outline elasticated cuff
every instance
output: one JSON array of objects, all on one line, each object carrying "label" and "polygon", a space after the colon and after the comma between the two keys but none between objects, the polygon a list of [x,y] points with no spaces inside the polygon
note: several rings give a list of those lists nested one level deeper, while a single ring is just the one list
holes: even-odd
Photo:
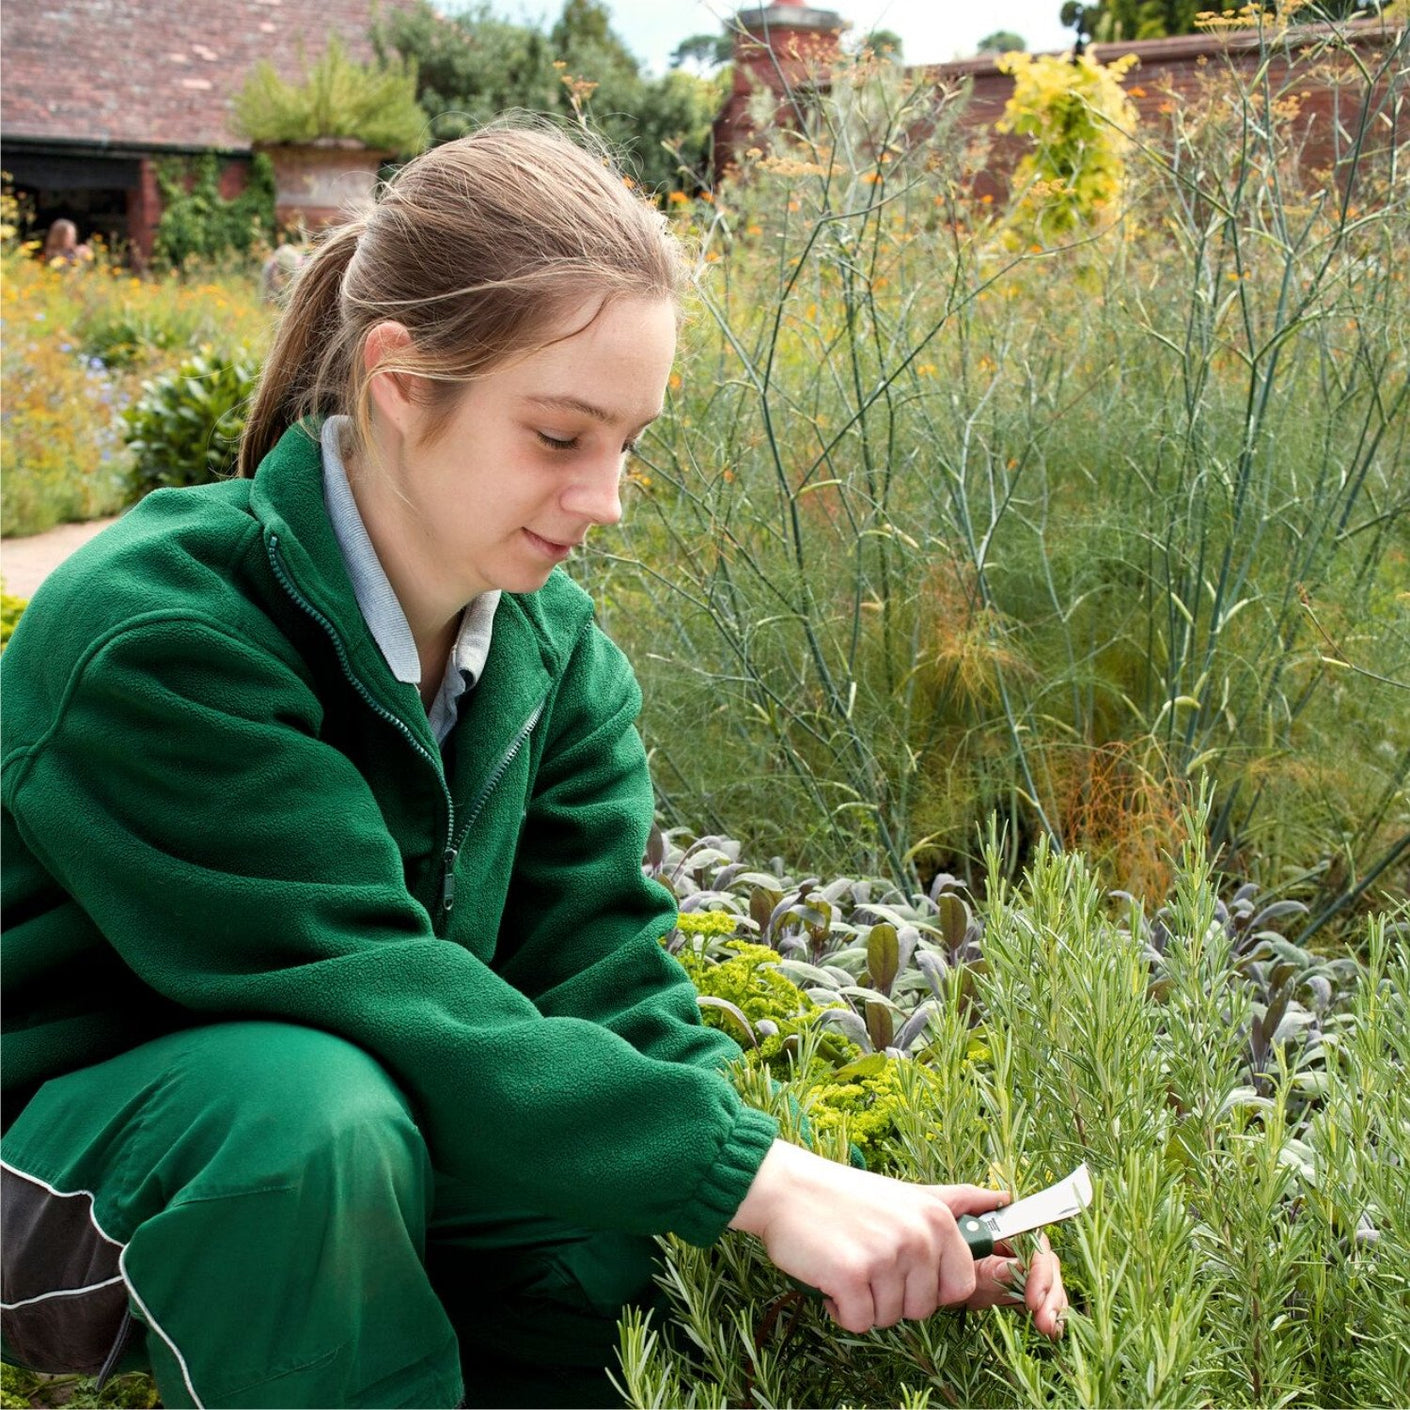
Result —
[{"label": "elasticated cuff", "polygon": [[724,1143],[718,1159],[684,1203],[679,1218],[672,1224],[673,1232],[686,1241],[699,1247],[707,1247],[718,1239],[738,1210],[759,1168],[778,1134],[778,1122],[772,1117],[751,1107],[741,1107],[738,1117]]}]

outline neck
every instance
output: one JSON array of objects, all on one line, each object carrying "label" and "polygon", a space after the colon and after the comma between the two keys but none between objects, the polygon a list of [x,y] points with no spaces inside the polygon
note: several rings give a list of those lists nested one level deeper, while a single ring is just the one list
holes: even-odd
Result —
[{"label": "neck", "polygon": [[350,488],[371,544],[406,617],[422,666],[422,690],[437,691],[458,630],[465,602],[448,600],[428,568],[434,557],[419,540],[416,524],[407,518],[404,504],[396,494],[389,477],[378,469],[365,473],[362,456],[349,456],[344,459]]},{"label": "neck", "polygon": [[436,640],[423,640],[419,636],[415,639],[421,670],[421,679],[419,691],[423,704],[429,710],[440,691],[458,632],[458,616],[446,624]]}]

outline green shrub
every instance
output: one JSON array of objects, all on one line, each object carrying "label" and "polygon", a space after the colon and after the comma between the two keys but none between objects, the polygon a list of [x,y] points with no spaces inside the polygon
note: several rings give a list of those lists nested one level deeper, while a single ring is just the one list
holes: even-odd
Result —
[{"label": "green shrub", "polygon": [[149,1375],[134,1372],[111,1377],[99,1392],[95,1378],[72,1375],[44,1375],[5,1364],[0,1369],[0,1406],[8,1410],[26,1410],[30,1407],[70,1407],[74,1410],[151,1410],[159,1405],[155,1384]]},{"label": "green shrub", "polygon": [[7,644],[27,604],[27,600],[0,590],[0,651]]},{"label": "green shrub", "polygon": [[[808,948],[814,969],[860,980],[880,960],[895,994],[931,990],[926,1043],[910,1056],[876,1054],[872,1096],[803,1048],[785,1080],[745,1056],[733,1076],[746,1101],[776,1113],[788,1137],[839,1160],[870,1118],[886,1125],[873,1150],[888,1173],[929,1184],[972,1179],[1029,1194],[1086,1160],[1096,1180],[1096,1201],[1081,1217],[1049,1229],[1072,1300],[1066,1337],[1050,1346],[1015,1312],[938,1316],[861,1336],[841,1333],[767,1261],[754,1238],[731,1232],[711,1250],[662,1239],[667,1320],[650,1327],[634,1314],[621,1323],[622,1379],[629,1405],[1311,1406],[1404,1404],[1410,1374],[1410,927],[1407,915],[1371,918],[1363,939],[1365,964],[1302,955],[1277,932],[1298,910],[1246,888],[1220,899],[1202,840],[1208,818],[1193,815],[1171,892],[1157,911],[1103,890],[1082,858],[1039,848],[1020,884],[1009,884],[996,834],[986,841],[987,897],[952,948],[960,913],[936,896],[904,893],[885,880],[792,881],[777,867],[751,871],[727,843],[669,851],[658,870],[687,910],[727,914],[740,935],[773,934],[774,972],[808,985],[813,976],[785,963],[796,943]],[[857,939],[898,921],[910,954],[899,968]],[[688,922],[681,947],[731,965],[731,941]],[[833,910],[824,927],[799,900],[829,896]],[[755,890],[782,888],[783,911],[751,904]],[[839,996],[858,988],[832,975]]]},{"label": "green shrub", "polygon": [[218,261],[234,255],[252,259],[272,244],[275,234],[275,184],[272,164],[266,154],[254,154],[244,189],[231,199],[220,195],[220,162],[213,152],[194,159],[169,158],[157,163],[156,174],[164,203],[154,242],[154,259],[159,266],[181,270],[198,261]]},{"label": "green shrub", "polygon": [[320,57],[297,84],[283,79],[268,60],[258,63],[234,100],[233,123],[236,131],[255,144],[310,143],[326,139],[350,139],[374,150],[406,155],[417,153],[426,145],[427,120],[416,99],[416,66],[400,60],[364,65],[353,60],[335,34]]},{"label": "green shrub", "polygon": [[143,395],[125,415],[127,444],[133,457],[130,485],[134,498],[160,487],[195,485],[230,476],[235,472],[239,439],[258,377],[259,365],[247,353],[221,354],[208,348],[173,371],[143,384]]}]

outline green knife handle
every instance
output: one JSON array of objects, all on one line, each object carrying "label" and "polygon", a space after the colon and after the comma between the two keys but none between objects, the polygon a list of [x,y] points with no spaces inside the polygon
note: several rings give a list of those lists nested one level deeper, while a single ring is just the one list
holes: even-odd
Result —
[{"label": "green knife handle", "polygon": [[960,1215],[957,1220],[958,1228],[972,1255],[976,1261],[992,1254],[994,1247],[994,1239],[989,1229],[974,1215]]}]

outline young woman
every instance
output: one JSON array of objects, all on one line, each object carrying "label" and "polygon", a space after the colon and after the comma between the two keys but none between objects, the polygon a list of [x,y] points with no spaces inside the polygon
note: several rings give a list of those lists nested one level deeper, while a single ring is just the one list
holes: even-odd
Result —
[{"label": "young woman", "polygon": [[[730,1226],[757,1234],[779,1268],[823,1290],[841,1327],[860,1332],[950,1305],[1007,1302],[1010,1259],[971,1260],[953,1216],[1003,1202],[977,1186],[917,1187],[834,1164],[779,1140],[773,1120],[741,1103],[721,1069],[737,1050],[700,1021],[691,986],[660,944],[674,907],[640,867],[653,809],[631,672],[560,565],[594,528],[617,521],[623,458],[660,409],[673,354],[684,264],[664,221],[599,156],[548,130],[496,127],[432,151],[400,171],[367,218],[331,233],[299,276],[250,414],[238,481],[152,495],[55,573],[33,600],[4,657],[5,1142],[6,1354],[41,1370],[151,1364],[167,1407],[613,1404],[606,1375],[622,1305],[651,1299],[652,1236],[667,1231],[706,1246]],[[1055,1335],[1066,1301],[1050,1254],[1029,1266],[1026,1299],[1041,1329]]]}]

